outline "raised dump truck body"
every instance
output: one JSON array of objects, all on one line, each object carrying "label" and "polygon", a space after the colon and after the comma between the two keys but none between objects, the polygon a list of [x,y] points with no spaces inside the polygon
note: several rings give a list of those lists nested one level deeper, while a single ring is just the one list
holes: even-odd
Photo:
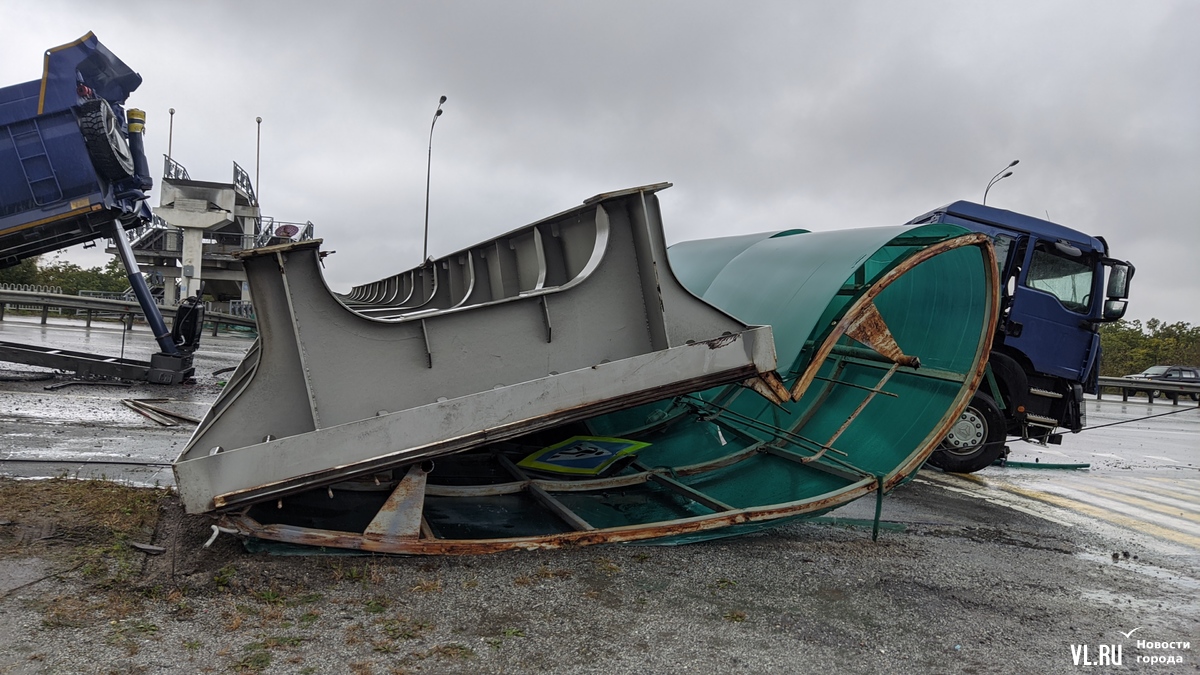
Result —
[{"label": "raised dump truck body", "polygon": [[152,185],[141,143],[140,124],[144,117],[133,113],[135,133],[131,135],[124,105],[130,93],[139,87],[142,78],[102,45],[91,33],[78,40],[46,51],[42,78],[0,89],[0,267],[7,267],[29,257],[111,235],[114,220],[129,228],[151,218],[144,194]]},{"label": "raised dump truck body", "polygon": [[[123,109],[127,99],[143,79],[89,33],[81,39],[45,51],[42,78],[0,89],[0,268],[12,266],[25,259],[102,237],[112,238],[125,267],[130,284],[161,351],[146,364],[132,367],[152,383],[176,384],[192,377],[192,353],[198,344],[198,330],[186,340],[179,330],[172,336],[139,268],[124,231],[151,221],[146,192],[153,186],[143,148],[144,112]],[[89,373],[89,355],[74,352],[54,353],[25,349],[20,345],[6,345],[0,355],[7,360]],[[191,318],[203,317],[198,298],[188,305]]]}]

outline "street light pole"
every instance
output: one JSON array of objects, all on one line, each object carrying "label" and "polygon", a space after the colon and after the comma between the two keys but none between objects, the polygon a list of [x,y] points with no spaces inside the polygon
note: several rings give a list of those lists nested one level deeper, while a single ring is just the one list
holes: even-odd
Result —
[{"label": "street light pole", "polygon": [[1014,174],[1009,169],[1019,163],[1019,160],[1014,159],[1012,162],[994,176],[991,179],[986,186],[983,198],[983,205],[986,205],[986,201],[988,192],[992,186],[1001,180]]},{"label": "street light pole", "polygon": [[254,186],[254,190],[256,198],[256,202],[261,203],[260,194],[259,174],[260,168],[261,134],[261,128],[262,118],[260,116],[256,118],[257,131],[256,138],[256,165],[255,163],[256,172]]},{"label": "street light pole", "polygon": [[425,207],[424,240],[422,264],[429,260],[428,251],[428,237],[430,178],[432,146],[432,136],[437,119],[443,114],[441,107],[447,100],[447,96],[440,96],[438,107],[432,119],[429,141],[429,147],[427,163],[427,180]]}]

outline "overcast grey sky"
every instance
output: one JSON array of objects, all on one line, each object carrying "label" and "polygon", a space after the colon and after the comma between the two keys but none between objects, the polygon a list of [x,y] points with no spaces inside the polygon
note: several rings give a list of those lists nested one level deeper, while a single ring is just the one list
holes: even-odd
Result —
[{"label": "overcast grey sky", "polygon": [[[980,200],[988,179],[1012,159],[1021,159],[1013,176],[991,188],[988,204],[1050,219],[1107,239],[1114,255],[1137,265],[1129,318],[1200,322],[1200,2],[1018,2],[300,2],[0,1],[0,86],[40,78],[42,51],[92,32],[145,79],[128,104],[148,112],[147,152],[156,168],[167,148],[168,108],[176,108],[173,153],[195,179],[229,181],[232,160],[255,172],[255,116],[263,116],[260,194],[264,213],[286,221],[313,221],[328,250],[326,277],[337,291],[420,264],[428,132],[439,94],[450,97],[433,139],[430,253],[439,256],[569,207],[597,193],[663,180],[676,186],[660,195],[670,242],[791,227],[817,230],[897,224],[956,199]],[[80,264],[100,264],[94,251],[67,253]]]}]

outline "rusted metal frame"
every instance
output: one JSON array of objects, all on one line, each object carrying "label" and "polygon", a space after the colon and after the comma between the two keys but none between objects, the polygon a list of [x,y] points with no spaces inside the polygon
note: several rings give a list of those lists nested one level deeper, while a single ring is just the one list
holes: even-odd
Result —
[{"label": "rusted metal frame", "polygon": [[428,528],[422,516],[427,473],[422,465],[413,465],[405,476],[399,483],[363,532],[364,537],[391,538],[418,538],[421,534],[423,525]]},{"label": "rusted metal frame", "polygon": [[[896,280],[919,264],[948,251],[964,246],[982,246],[990,247],[990,241],[987,235],[980,233],[970,233],[946,240],[924,249],[915,252],[910,256],[899,261],[871,285],[848,309],[837,323],[814,355],[810,365],[792,387],[792,399],[798,400],[810,385],[817,372],[817,366],[827,358],[840,337],[847,332],[869,305],[874,309],[874,299]],[[985,258],[995,261],[994,251],[988,248]]]},{"label": "rusted metal frame", "polygon": [[121,402],[124,406],[145,417],[163,426],[172,427],[179,426],[177,421],[132,399],[122,399]]},{"label": "rusted metal frame", "polygon": [[[981,330],[981,334],[974,360],[974,374],[968,379],[965,375],[958,395],[943,417],[941,423],[925,438],[920,447],[930,450],[946,436],[970,401],[985,376],[985,366],[997,324],[1000,287],[998,269],[994,249],[988,236],[978,233],[960,236],[952,241],[963,240],[965,245],[973,245],[980,249],[985,273],[985,281],[988,288],[988,305]],[[885,491],[889,490],[919,468],[928,457],[928,452],[911,454],[910,460],[879,479]]]},{"label": "rusted metal frame", "polygon": [[647,472],[651,481],[677,494],[700,504],[716,512],[726,512],[735,510],[735,508],[661,473],[662,470],[654,470],[634,460],[630,465],[641,471]]},{"label": "rusted metal frame", "polygon": [[857,468],[853,471],[836,464],[828,464],[828,460],[837,460],[826,456],[817,457],[813,456],[803,456],[784,448],[773,445],[765,445],[760,452],[776,457],[782,458],[794,463],[819,470],[846,480],[857,481],[868,478],[875,479],[870,473]]},{"label": "rusted metal frame", "polygon": [[719,529],[743,523],[770,521],[806,513],[826,511],[869,494],[878,488],[877,478],[868,477],[816,498],[696,516],[652,525],[630,525],[536,536],[477,540],[425,539],[368,539],[359,534],[283,525],[263,525],[247,515],[223,515],[218,522],[246,536],[303,545],[345,548],[383,553],[426,555],[459,555],[493,553],[511,550],[555,549],[565,546],[631,542]]},{"label": "rusted metal frame", "polygon": [[[788,458],[794,458],[799,462],[841,477],[856,480],[867,477],[874,479],[874,475],[839,458],[826,455],[823,447],[816,456],[811,455],[801,456],[785,449],[778,443],[785,442],[785,438],[771,431],[764,429],[759,430],[772,434],[773,438],[763,439],[742,428],[730,424],[717,417],[710,420],[726,430],[744,439],[761,444],[760,452],[773,453],[771,449],[778,449],[789,454]],[[814,452],[797,443],[786,442],[787,445],[792,445],[807,452]],[[831,447],[827,450],[846,456],[844,452]],[[835,466],[830,466],[825,462],[832,462]],[[801,428],[799,423],[793,428]]]},{"label": "rusted metal frame", "polygon": [[849,324],[845,332],[846,336],[870,347],[891,361],[915,368],[920,368],[920,362],[918,357],[904,354],[902,350],[896,342],[889,328],[874,303],[870,302],[861,308],[854,320]]},{"label": "rusted metal frame", "polygon": [[686,397],[692,400],[698,401],[705,406],[718,409],[711,414],[715,417],[709,418],[716,422],[716,417],[723,416],[733,418],[738,423],[767,432],[779,438],[785,438],[797,445],[807,444],[820,449],[829,450],[839,454],[846,455],[846,453],[803,436],[791,430],[783,429],[744,415],[728,408],[690,397]]},{"label": "rusted metal frame", "polygon": [[[835,357],[839,357],[847,363],[874,368],[886,369],[894,363],[872,350],[838,345],[832,352]],[[926,378],[958,383],[962,382],[967,378],[967,374],[924,366],[918,369],[902,365],[898,372],[903,374]]]},{"label": "rusted metal frame", "polygon": [[[801,455],[789,450],[781,445],[782,439],[777,436],[767,439],[760,438],[749,431],[738,427],[729,425],[717,418],[712,421],[733,434],[756,444],[756,451],[760,453],[779,454],[774,452],[775,449],[787,454],[787,458],[792,459],[800,463],[833,475],[850,480],[856,480],[875,477],[871,473],[857,467],[842,459],[827,455],[823,449],[818,456],[810,455]],[[797,444],[784,442],[784,445],[791,445],[806,452],[814,452]]]},{"label": "rusted metal frame", "polygon": [[[586,492],[628,487],[644,483],[649,480],[649,472],[643,471],[635,473],[597,479],[575,480],[567,480],[531,479],[531,482],[550,492]],[[456,497],[469,497],[492,496],[517,493],[525,489],[526,481],[473,486],[427,485],[426,494],[433,496]],[[674,467],[674,474],[678,476],[688,476],[726,467],[751,458],[757,454],[763,442],[756,439],[750,438],[755,444],[736,452],[705,462],[689,465]]]},{"label": "rusted metal frame", "polygon": [[200,420],[193,417],[172,411],[152,404],[171,401],[168,399],[131,399],[140,407],[146,409],[175,420],[193,424],[199,424]]},{"label": "rusted metal frame", "polygon": [[877,393],[882,391],[882,387],[886,384],[897,371],[898,363],[892,366],[883,376],[880,380],[875,389],[869,389],[867,394],[864,399],[845,421],[830,438],[826,444],[830,446],[844,433],[858,416],[875,397]]},{"label": "rusted metal frame", "polygon": [[318,430],[322,427],[309,367],[307,362],[308,358],[303,340],[299,339],[303,334],[299,323],[289,279],[285,267],[284,257],[287,253],[283,251],[276,251],[275,255],[280,271],[280,278],[283,288],[283,293],[287,301],[288,317],[296,342],[297,350],[306,393],[314,425]]},{"label": "rusted metal frame", "polygon": [[507,457],[498,454],[494,456],[502,467],[512,475],[523,483],[531,495],[541,504],[577,531],[592,531],[597,529],[536,483],[522,470],[514,464]]},{"label": "rusted metal frame", "polygon": [[866,391],[872,394],[882,394],[893,398],[897,398],[898,394],[888,392],[878,388],[874,388],[845,381],[817,376],[813,380],[825,381],[837,385],[845,386]]},{"label": "rusted metal frame", "polygon": [[760,374],[743,382],[742,386],[751,389],[776,406],[782,408],[783,402],[790,400],[790,393],[776,372],[760,373]]},{"label": "rusted metal frame", "polygon": [[[833,382],[824,382],[819,392],[815,401],[811,404],[794,424],[792,429],[797,429],[804,428],[813,418],[825,403],[835,389]],[[833,378],[836,379],[844,372],[845,366],[844,362],[840,359],[834,358]]]}]

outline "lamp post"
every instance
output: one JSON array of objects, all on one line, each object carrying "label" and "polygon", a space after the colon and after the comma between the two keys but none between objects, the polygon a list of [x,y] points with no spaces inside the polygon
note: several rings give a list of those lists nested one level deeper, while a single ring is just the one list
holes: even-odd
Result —
[{"label": "lamp post", "polygon": [[424,234],[424,240],[422,264],[429,260],[428,253],[428,238],[429,206],[430,182],[431,161],[432,147],[432,137],[434,128],[437,120],[443,113],[441,107],[448,99],[444,95],[440,97],[438,107],[432,119],[429,141],[429,147],[427,163],[427,179],[425,209]]},{"label": "lamp post", "polygon": [[988,192],[992,186],[1001,180],[1014,174],[1009,169],[1019,163],[1019,160],[1014,159],[1012,162],[994,176],[991,179],[986,186],[983,198],[983,205],[986,205],[986,201]]},{"label": "lamp post", "polygon": [[259,115],[256,119],[257,130],[256,139],[256,165],[255,163],[256,172],[254,186],[254,190],[256,198],[256,202],[260,203],[261,201],[259,197],[260,191],[259,177],[260,165],[261,137],[261,127],[262,119]]},{"label": "lamp post", "polygon": [[169,127],[168,150],[167,157],[172,158],[173,132],[173,118],[176,110],[173,107],[169,109]]}]

